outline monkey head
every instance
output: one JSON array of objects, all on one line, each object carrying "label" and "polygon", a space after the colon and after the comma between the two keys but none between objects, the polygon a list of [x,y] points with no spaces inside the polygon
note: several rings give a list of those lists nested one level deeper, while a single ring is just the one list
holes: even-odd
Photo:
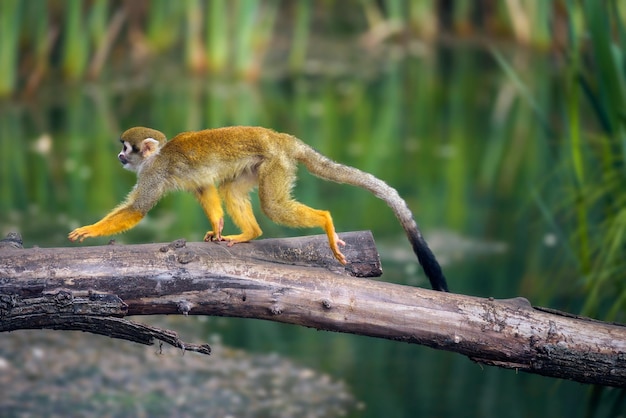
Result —
[{"label": "monkey head", "polygon": [[122,151],[117,155],[124,168],[133,171],[138,171],[144,162],[145,162],[153,156],[157,155],[160,149],[167,141],[166,136],[159,131],[153,129],[142,127],[134,127],[127,130],[121,135],[120,140],[123,146]]}]

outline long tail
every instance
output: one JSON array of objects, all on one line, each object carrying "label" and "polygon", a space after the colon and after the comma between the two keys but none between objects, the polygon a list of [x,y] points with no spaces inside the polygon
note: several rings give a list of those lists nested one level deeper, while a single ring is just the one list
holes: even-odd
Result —
[{"label": "long tail", "polygon": [[385,202],[393,211],[405,231],[415,253],[434,290],[443,291],[448,291],[447,283],[440,266],[421,233],[405,200],[401,198],[397,191],[381,180],[370,174],[349,166],[342,165],[320,154],[312,148],[302,142],[296,157],[311,173],[320,178],[340,183],[348,184],[366,189]]}]

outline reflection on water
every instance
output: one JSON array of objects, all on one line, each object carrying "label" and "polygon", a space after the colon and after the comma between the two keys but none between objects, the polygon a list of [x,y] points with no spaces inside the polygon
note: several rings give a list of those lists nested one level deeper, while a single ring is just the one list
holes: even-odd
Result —
[{"label": "reflection on water", "polygon": [[[548,233],[529,206],[529,189],[554,163],[542,130],[534,122],[533,115],[487,54],[466,49],[390,59],[381,71],[363,78],[323,76],[264,80],[258,85],[217,83],[169,73],[147,83],[44,87],[34,102],[2,105],[0,116],[0,232],[21,231],[26,246],[69,246],[65,235],[76,226],[92,223],[121,201],[134,184],[134,175],[121,169],[116,158],[119,133],[131,126],[142,125],[158,128],[170,137],[181,131],[239,124],[264,126],[294,134],[332,158],[373,173],[397,188],[410,204],[428,241],[429,231],[440,230],[478,242],[497,242],[507,246],[508,251],[453,258],[444,267],[453,292],[505,298],[523,296],[535,304],[550,304],[553,299],[544,291],[550,274],[550,260],[559,254],[559,245],[545,245],[542,237]],[[348,335],[328,333],[262,321],[212,318],[198,324],[195,342],[209,331],[220,334],[226,344],[259,353],[275,352],[346,382],[354,396],[365,404],[365,410],[350,409],[353,416],[573,416],[583,416],[587,386],[475,365],[465,357],[402,343]],[[384,204],[362,190],[320,181],[302,171],[294,195],[308,205],[331,210],[339,231],[371,229],[377,239],[408,250],[407,242],[391,211]],[[209,224],[192,196],[175,193],[164,199],[137,228],[116,238],[121,243],[201,239]],[[520,56],[516,59],[536,97],[549,104],[551,83],[547,58]],[[386,280],[399,283],[424,284],[414,259],[384,259]],[[259,221],[266,236],[284,236],[314,232],[292,230],[275,225],[260,215]],[[99,346],[94,337],[93,373],[98,373],[109,348]],[[196,366],[185,369],[191,382],[196,381]],[[434,250],[450,254],[446,240]],[[89,245],[107,243],[109,238],[90,240]],[[68,377],[65,385],[81,385]],[[2,338],[21,338],[20,332]]]}]

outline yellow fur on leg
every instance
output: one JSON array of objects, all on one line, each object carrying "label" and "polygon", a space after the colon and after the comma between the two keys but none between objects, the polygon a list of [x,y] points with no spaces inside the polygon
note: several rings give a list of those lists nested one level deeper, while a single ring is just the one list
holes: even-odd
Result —
[{"label": "yellow fur on leg", "polygon": [[335,257],[341,264],[345,265],[347,264],[347,260],[343,254],[339,249],[338,245],[344,246],[346,245],[344,241],[340,239],[335,231],[333,222],[329,212],[325,211],[327,215],[327,221],[324,227],[327,236],[329,241],[329,245]]},{"label": "yellow fur on leg", "polygon": [[134,226],[143,218],[144,214],[138,211],[126,208],[122,208],[114,211],[101,220],[94,224],[78,228],[72,231],[68,236],[71,241],[79,240],[81,242],[86,238],[108,235],[119,233],[131,228]]},{"label": "yellow fur on leg", "polygon": [[334,225],[329,211],[313,209],[297,202],[293,202],[295,205],[294,211],[295,217],[300,219],[300,222],[309,222],[305,225],[301,224],[302,227],[319,227],[324,230],[328,238],[330,248],[337,260],[342,264],[347,264],[347,259],[339,249],[339,245],[345,246],[345,242],[339,238],[335,231]]},{"label": "yellow fur on leg", "polygon": [[338,261],[344,264],[348,262],[337,246],[346,244],[339,239],[335,231],[331,215],[328,211],[314,209],[296,201],[290,195],[291,184],[295,178],[295,166],[285,164],[281,161],[277,160],[265,164],[259,168],[259,196],[264,213],[275,222],[292,227],[320,227],[326,232],[331,250]]},{"label": "yellow fur on leg", "polygon": [[249,192],[254,185],[252,179],[243,178],[243,180],[225,183],[219,189],[220,193],[224,200],[226,207],[228,213],[235,224],[240,230],[241,234],[223,236],[222,238],[230,243],[229,245],[242,242],[247,242],[260,236],[263,233],[255,218],[249,196]]},{"label": "yellow fur on leg", "polygon": [[195,192],[196,198],[200,203],[213,229],[207,232],[204,237],[204,241],[223,240],[221,235],[224,223],[223,216],[223,211],[220,198],[216,186],[210,185],[203,188],[198,188]]}]

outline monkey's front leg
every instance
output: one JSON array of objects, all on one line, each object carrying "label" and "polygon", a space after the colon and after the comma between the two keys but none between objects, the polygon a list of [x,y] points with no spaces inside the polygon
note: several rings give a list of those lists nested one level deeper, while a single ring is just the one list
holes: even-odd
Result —
[{"label": "monkey's front leg", "polygon": [[231,246],[237,243],[247,242],[256,238],[262,234],[262,232],[255,218],[250,201],[248,192],[254,183],[247,178],[227,183],[220,186],[219,190],[223,198],[228,212],[235,225],[240,229],[241,233],[236,235],[229,235],[221,237]]},{"label": "monkey's front leg", "polygon": [[220,198],[217,190],[214,185],[209,185],[195,190],[195,195],[211,224],[212,229],[205,234],[204,241],[222,241],[223,239],[221,234],[224,226],[223,212]]},{"label": "monkey's front leg", "polygon": [[72,241],[78,241],[82,242],[85,238],[110,235],[122,232],[131,228],[137,224],[144,216],[142,212],[126,207],[115,209],[101,220],[94,224],[77,228],[70,233],[67,237]]}]

